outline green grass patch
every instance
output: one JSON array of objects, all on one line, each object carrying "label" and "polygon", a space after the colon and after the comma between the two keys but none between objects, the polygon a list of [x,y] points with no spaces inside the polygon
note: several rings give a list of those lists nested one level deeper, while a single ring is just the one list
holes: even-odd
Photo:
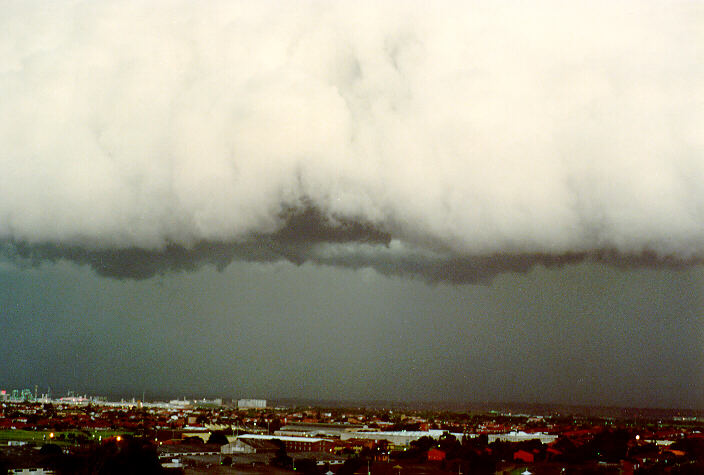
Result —
[{"label": "green grass patch", "polygon": [[38,445],[46,443],[54,443],[58,445],[74,445],[79,443],[94,442],[98,442],[107,438],[114,437],[120,435],[130,435],[130,432],[116,430],[94,431],[61,431],[39,430],[38,431],[5,429],[0,431],[0,443],[5,444],[10,441],[32,442]]}]

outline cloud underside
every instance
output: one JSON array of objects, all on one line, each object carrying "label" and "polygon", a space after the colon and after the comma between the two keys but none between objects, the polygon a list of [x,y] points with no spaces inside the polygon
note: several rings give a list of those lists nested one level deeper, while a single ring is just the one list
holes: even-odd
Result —
[{"label": "cloud underside", "polygon": [[234,262],[268,263],[289,262],[298,265],[308,263],[354,269],[370,268],[383,275],[419,279],[429,283],[474,284],[485,284],[501,273],[510,272],[524,273],[539,265],[550,268],[583,262],[595,262],[622,268],[645,267],[659,267],[676,268],[702,264],[702,260],[697,258],[684,259],[673,257],[663,257],[651,252],[628,255],[605,249],[555,255],[545,254],[498,254],[486,256],[456,256],[446,253],[417,248],[393,239],[389,233],[380,231],[371,226],[354,223],[337,223],[333,226],[314,210],[308,210],[290,215],[281,229],[274,234],[257,236],[239,242],[201,242],[189,247],[170,244],[159,250],[149,250],[137,248],[92,250],[79,246],[50,243],[38,244],[7,242],[0,246],[0,256],[22,266],[37,266],[46,261],[54,262],[64,260],[88,266],[101,276],[120,279],[147,279],[157,275],[196,271],[203,267],[212,266],[221,271]]}]

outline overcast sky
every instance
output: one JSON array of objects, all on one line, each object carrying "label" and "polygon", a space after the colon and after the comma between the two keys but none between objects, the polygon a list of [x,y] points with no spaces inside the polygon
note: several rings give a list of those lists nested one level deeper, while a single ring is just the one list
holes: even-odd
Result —
[{"label": "overcast sky", "polygon": [[220,272],[212,268],[140,281],[103,278],[84,267],[64,263],[25,270],[3,268],[0,272],[0,296],[4,309],[0,329],[3,335],[1,375],[2,387],[39,387],[131,395],[213,396],[294,397],[337,399],[362,399],[548,402],[704,408],[704,269],[623,271],[592,264],[573,265],[553,271],[539,267],[526,274],[502,274],[490,285],[429,285],[416,280],[383,277],[371,270],[356,271],[309,265],[237,263]]},{"label": "overcast sky", "polygon": [[2,2],[0,58],[0,332],[4,339],[0,386],[39,385],[95,391],[328,398],[493,400],[704,407],[702,276],[704,269],[704,6],[698,2],[400,2],[133,2]]}]

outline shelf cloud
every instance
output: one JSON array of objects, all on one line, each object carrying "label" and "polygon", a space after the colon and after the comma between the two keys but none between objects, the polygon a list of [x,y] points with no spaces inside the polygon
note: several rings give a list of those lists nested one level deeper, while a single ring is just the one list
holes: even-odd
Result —
[{"label": "shelf cloud", "polygon": [[263,2],[101,1],[5,2],[0,23],[0,236],[3,256],[21,263],[70,258],[110,277],[145,278],[162,272],[192,270],[206,263],[222,267],[235,260],[308,262],[356,268],[371,267],[387,275],[417,276],[430,281],[479,282],[505,271],[525,271],[537,264],[552,266],[588,259],[619,265],[688,265],[704,259],[704,64],[700,52],[704,39],[704,6],[697,2],[435,2],[267,1]]}]

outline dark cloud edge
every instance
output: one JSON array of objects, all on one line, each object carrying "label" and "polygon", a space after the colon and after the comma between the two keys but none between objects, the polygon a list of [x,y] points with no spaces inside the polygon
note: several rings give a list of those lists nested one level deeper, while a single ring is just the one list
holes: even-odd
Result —
[{"label": "dark cloud edge", "polygon": [[388,250],[393,235],[370,224],[346,220],[331,221],[316,209],[308,208],[302,211],[288,210],[283,217],[284,225],[275,233],[268,235],[255,235],[246,240],[234,242],[202,241],[190,247],[170,243],[160,250],[150,250],[133,247],[121,249],[91,249],[77,244],[43,243],[31,243],[15,240],[0,241],[0,256],[22,267],[35,267],[44,262],[70,261],[79,265],[87,265],[100,276],[118,279],[144,280],[159,275],[195,271],[209,264],[221,271],[235,261],[265,263],[287,261],[297,265],[308,263],[353,269],[371,268],[382,275],[418,279],[430,283],[468,284],[489,283],[498,275],[504,273],[525,273],[539,265],[550,269],[583,262],[596,262],[623,269],[634,268],[664,268],[677,269],[704,264],[701,258],[682,259],[646,251],[636,254],[625,254],[612,250],[597,250],[558,254],[522,253],[464,256],[445,254],[422,254],[387,252],[357,253],[321,253],[317,247],[322,244],[366,244],[377,250]]}]

